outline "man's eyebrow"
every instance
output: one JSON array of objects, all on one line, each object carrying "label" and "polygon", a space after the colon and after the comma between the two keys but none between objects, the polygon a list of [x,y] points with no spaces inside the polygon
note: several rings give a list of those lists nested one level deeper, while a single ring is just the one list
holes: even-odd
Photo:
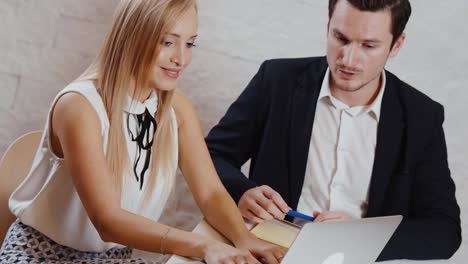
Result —
[{"label": "man's eyebrow", "polygon": [[337,29],[332,29],[333,33],[340,37],[341,38],[348,39],[344,34]]},{"label": "man's eyebrow", "polygon": [[362,42],[376,44],[382,43],[382,41],[378,39],[372,38],[368,39],[363,39]]},{"label": "man's eyebrow", "polygon": [[[378,39],[372,38],[370,39],[364,39],[360,40],[363,42],[370,43],[376,43],[374,44],[382,43],[382,41]],[[332,29],[333,33],[337,35],[340,38],[342,38],[348,40],[350,39],[337,29]]]}]

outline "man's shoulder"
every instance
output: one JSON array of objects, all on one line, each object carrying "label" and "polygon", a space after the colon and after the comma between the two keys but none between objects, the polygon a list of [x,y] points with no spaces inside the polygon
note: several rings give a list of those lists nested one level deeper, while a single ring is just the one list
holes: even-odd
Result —
[{"label": "man's shoulder", "polygon": [[277,58],[266,60],[265,63],[274,67],[305,67],[310,66],[316,64],[320,64],[324,62],[326,62],[326,57],[322,56],[318,57],[310,57],[288,58]]},{"label": "man's shoulder", "polygon": [[393,86],[397,86],[398,91],[403,99],[406,106],[408,110],[412,112],[417,111],[415,112],[426,111],[442,111],[443,108],[441,104],[422,92],[411,85],[400,79],[392,73],[386,70],[387,74],[387,82],[390,82]]},{"label": "man's shoulder", "polygon": [[300,75],[306,71],[310,69],[316,68],[317,70],[321,68],[327,67],[326,57],[304,57],[302,58],[279,58],[267,60],[260,66],[264,69],[266,76],[275,76],[279,77],[283,76]]}]

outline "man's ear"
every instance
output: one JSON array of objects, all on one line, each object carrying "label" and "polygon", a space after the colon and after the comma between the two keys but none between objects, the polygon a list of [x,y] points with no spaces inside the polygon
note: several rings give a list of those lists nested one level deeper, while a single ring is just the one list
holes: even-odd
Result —
[{"label": "man's ear", "polygon": [[395,42],[390,52],[389,57],[393,58],[393,57],[397,56],[397,55],[402,47],[406,37],[406,35],[404,31],[398,38]]}]

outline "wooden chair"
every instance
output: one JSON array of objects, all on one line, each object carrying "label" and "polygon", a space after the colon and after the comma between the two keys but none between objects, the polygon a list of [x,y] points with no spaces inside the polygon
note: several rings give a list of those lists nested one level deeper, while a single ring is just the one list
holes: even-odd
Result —
[{"label": "wooden chair", "polygon": [[2,243],[10,225],[14,222],[16,218],[10,211],[8,207],[8,200],[11,194],[28,174],[32,165],[33,160],[41,139],[42,131],[35,131],[23,135],[16,139],[8,148],[0,161],[0,242]]}]

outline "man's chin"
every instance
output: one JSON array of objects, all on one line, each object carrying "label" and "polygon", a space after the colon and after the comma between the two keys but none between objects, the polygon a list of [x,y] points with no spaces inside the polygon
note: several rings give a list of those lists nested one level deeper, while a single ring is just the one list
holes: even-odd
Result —
[{"label": "man's chin", "polygon": [[348,92],[350,93],[358,91],[363,86],[350,84],[349,83],[347,84],[340,83],[336,83],[335,87],[336,89],[344,92]]}]

